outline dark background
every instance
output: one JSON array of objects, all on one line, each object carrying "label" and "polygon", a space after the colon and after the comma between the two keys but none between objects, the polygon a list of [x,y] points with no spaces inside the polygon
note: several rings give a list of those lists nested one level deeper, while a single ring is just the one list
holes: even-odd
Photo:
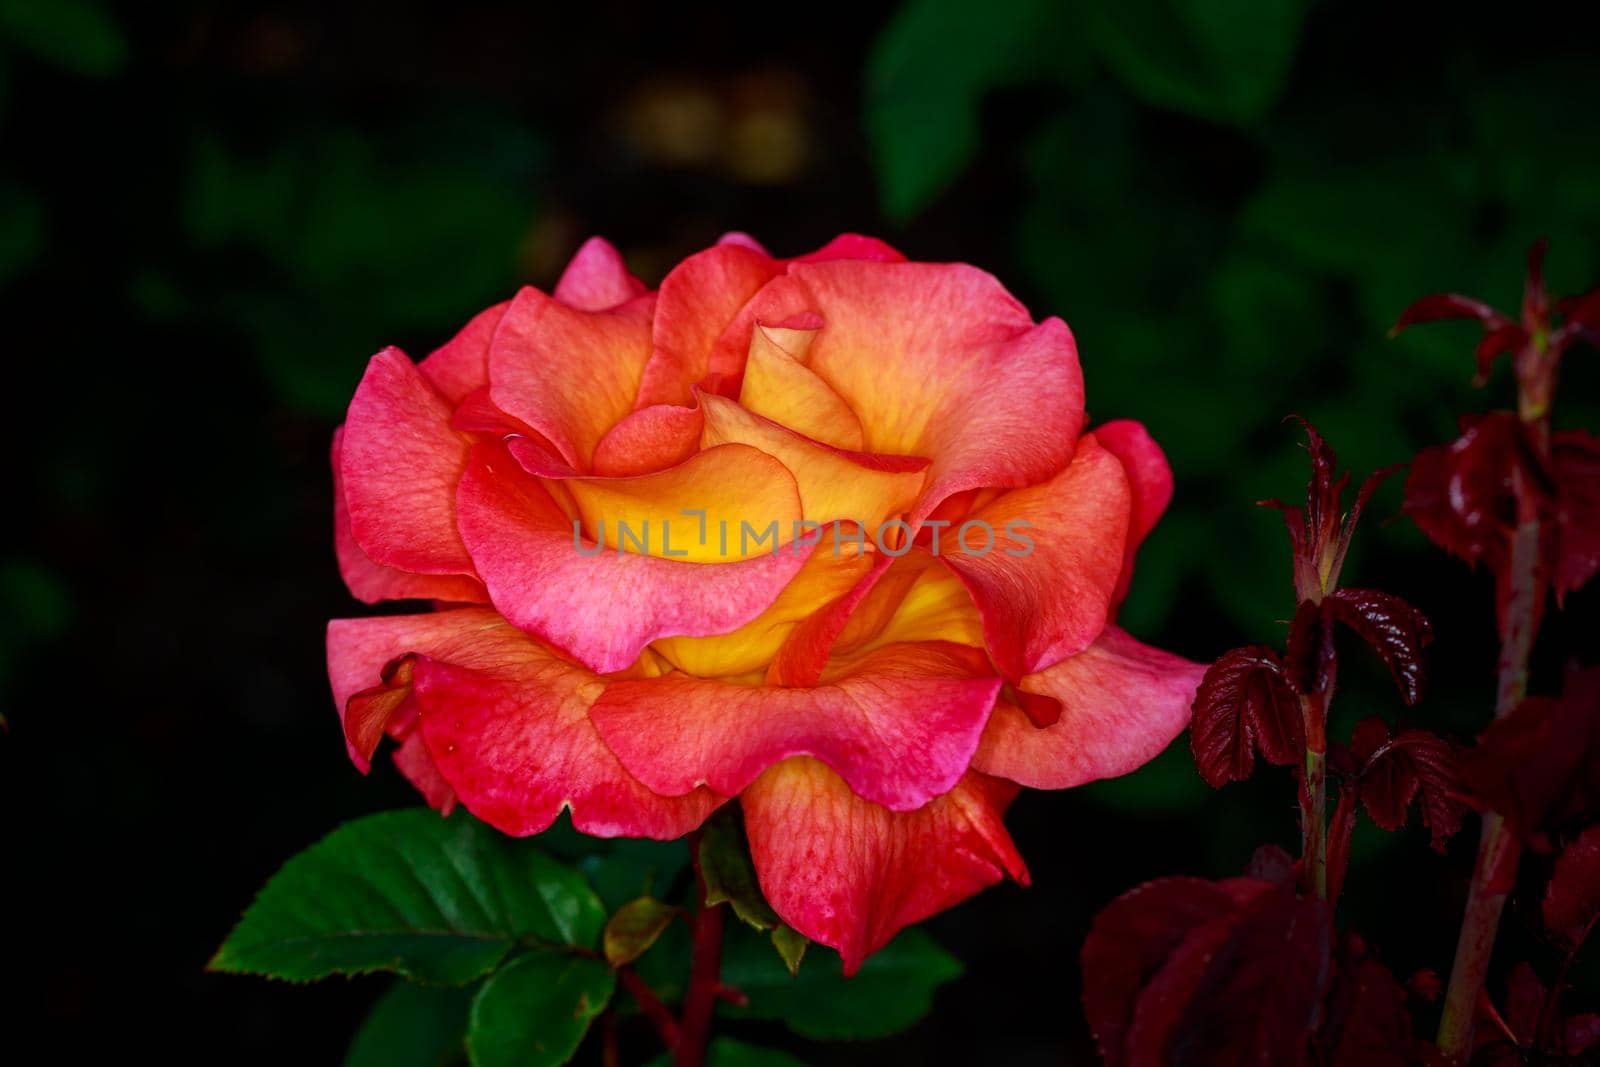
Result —
[{"label": "dark background", "polygon": [[[322,670],[323,621],[364,611],[343,592],[331,554],[327,443],[368,355],[390,341],[419,356],[523,280],[547,286],[584,235],[608,235],[647,281],[729,228],[793,255],[848,229],[884,235],[916,259],[964,259],[996,272],[1039,315],[1062,314],[1078,332],[1092,416],[1142,418],[1170,452],[1177,501],[1146,549],[1124,623],[1137,634],[1203,660],[1246,640],[1279,640],[1292,601],[1282,525],[1252,502],[1301,492],[1303,462],[1287,412],[1316,420],[1358,475],[1448,436],[1456,413],[1509,402],[1503,366],[1484,395],[1470,390],[1472,328],[1451,325],[1389,341],[1383,331],[1413,296],[1457,288],[1515,308],[1527,243],[1546,234],[1557,292],[1600,282],[1600,81],[1593,76],[1597,24],[1533,2],[1499,7],[1184,0],[710,8],[606,2],[493,11],[465,5],[0,4],[0,282],[10,514],[0,564],[0,788],[5,792],[4,1043],[36,1039],[67,1063],[93,1050],[153,1053],[166,1061],[336,1063],[381,978],[304,987],[205,974],[203,965],[261,882],[286,858],[347,818],[416,801],[385,761],[365,780],[347,764]],[[790,1046],[825,1062],[1094,1062],[1078,1007],[1077,949],[1095,909],[1135,882],[1164,873],[1235,874],[1258,843],[1296,841],[1292,780],[1276,771],[1214,795],[1198,780],[1183,743],[1129,779],[1019,800],[1010,820],[1036,886],[998,888],[928,924],[969,967],[916,1031],[869,1047]],[[1488,581],[1427,547],[1398,511],[1398,484],[1380,493],[1345,577],[1405,595],[1437,621],[1432,693],[1413,718],[1469,738],[1491,712],[1494,645]],[[1390,837],[1363,825],[1342,918],[1367,934],[1398,973],[1447,967],[1475,833],[1436,857],[1417,826]],[[1546,623],[1535,688],[1594,643],[1597,596],[1591,589]],[[1360,716],[1400,711],[1380,671],[1350,650],[1334,736]],[[1557,424],[1597,425],[1594,352],[1570,355]],[[1522,915],[1507,915],[1505,945],[1542,960]]]}]

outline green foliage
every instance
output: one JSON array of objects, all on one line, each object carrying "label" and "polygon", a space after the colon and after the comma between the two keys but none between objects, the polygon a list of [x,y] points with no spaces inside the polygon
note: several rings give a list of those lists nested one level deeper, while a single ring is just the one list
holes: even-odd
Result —
[{"label": "green foliage", "polygon": [[901,8],[877,42],[868,64],[865,121],[877,162],[885,214],[901,222],[919,212],[965,169],[979,146],[979,105],[989,91],[1042,74],[1071,81],[1085,75],[1087,57],[1077,30],[1060,4],[1042,0],[1000,0],[982,5],[959,0],[913,0]]},{"label": "green foliage", "polygon": [[469,988],[420,986],[403,980],[396,982],[374,1005],[360,1027],[343,1061],[343,1067],[455,1067],[466,1060],[464,1041],[473,991]]},{"label": "green foliage", "polygon": [[[923,205],[978,155],[968,127],[981,94],[1020,84],[1042,89],[1018,138],[1023,175],[1014,232],[1024,274],[1011,282],[1040,313],[1065,317],[1077,336],[1093,421],[1130,416],[1144,422],[1167,452],[1178,480],[1173,505],[1143,548],[1122,623],[1152,636],[1172,620],[1179,600],[1207,599],[1240,633],[1269,633],[1288,603],[1286,543],[1280,521],[1249,506],[1254,500],[1291,494],[1303,480],[1299,454],[1279,420],[1293,412],[1314,420],[1356,473],[1397,462],[1454,431],[1453,413],[1503,402],[1471,391],[1470,328],[1385,334],[1400,309],[1424,293],[1456,289],[1517,306],[1523,250],[1538,235],[1553,238],[1546,272],[1557,291],[1579,289],[1600,272],[1600,141],[1588,135],[1600,96],[1571,51],[1483,64],[1468,33],[1444,27],[1418,51],[1419,69],[1394,67],[1354,83],[1337,74],[1328,34],[1351,31],[1331,12],[1319,13],[1315,37],[1304,38],[1304,1],[1095,0],[1061,9],[1081,43],[1051,72],[1022,61],[997,73],[962,74],[960,96],[915,92],[921,131],[949,129],[960,162],[919,172]],[[901,55],[902,77],[931,80],[981,41],[1027,35],[1032,10],[1002,5],[981,39],[927,0],[911,0],[884,31],[876,55]],[[870,122],[886,213],[904,216],[906,131]],[[1387,487],[1373,514],[1393,514],[1399,489]],[[1371,538],[1414,539],[1402,528],[1373,528]],[[1086,49],[1102,76],[1081,75]],[[1287,77],[1297,55],[1308,59],[1292,85]],[[1563,407],[1576,413],[1586,400],[1570,392]],[[868,86],[869,120],[882,94]],[[1175,803],[1184,791],[1159,787]]]},{"label": "green foliage", "polygon": [[466,1042],[472,1067],[543,1067],[565,1063],[577,1049],[594,1018],[606,1007],[615,989],[615,975],[601,958],[531,951],[501,968],[485,982],[472,1003]]},{"label": "green foliage", "polygon": [[76,75],[97,78],[114,76],[122,71],[128,60],[127,44],[117,24],[101,5],[90,0],[0,0],[0,40],[20,46],[45,61]]},{"label": "green foliage", "polygon": [[509,839],[463,814],[444,820],[425,808],[373,815],[346,825],[291,860],[271,879],[213,959],[212,969],[304,981],[332,975],[390,971],[427,983],[462,984],[489,972],[518,943],[592,949],[606,920],[601,903],[579,873],[550,858],[530,843]]},{"label": "green foliage", "polygon": [[1276,100],[1289,73],[1302,23],[1304,0],[1101,0],[1083,5],[1097,55],[1137,97],[1146,103],[1218,122],[1247,125],[1259,122]]},{"label": "green foliage", "polygon": [[725,944],[722,981],[748,994],[749,1006],[742,1008],[725,1005],[718,1010],[729,1017],[778,1020],[798,1034],[818,1040],[867,1039],[887,1036],[911,1027],[930,1011],[934,990],[961,975],[961,964],[924,932],[914,928],[902,932],[893,942],[867,959],[855,977],[843,978],[840,958],[833,953],[821,954],[792,976],[762,937],[741,927],[731,927]]},{"label": "green foliage", "polygon": [[606,924],[603,935],[603,949],[606,960],[615,967],[631,964],[652,947],[671,922],[680,914],[681,910],[649,896],[638,898],[625,904],[613,914]]},{"label": "green foliage", "polygon": [[732,810],[724,809],[706,823],[698,849],[700,873],[705,885],[707,907],[727,902],[741,920],[755,929],[768,932],[774,948],[792,975],[797,972],[809,941],[805,937],[784,924],[762,895],[740,821]]},{"label": "green foliage", "polygon": [[202,254],[237,257],[214,311],[252,339],[268,377],[290,403],[307,412],[335,416],[342,411],[367,359],[386,344],[417,339],[428,349],[444,342],[479,309],[511,295],[516,283],[516,255],[533,216],[532,179],[542,155],[539,143],[517,126],[482,115],[440,117],[374,137],[350,129],[311,125],[287,132],[269,154],[238,147],[217,136],[198,140],[191,165],[184,222],[191,243]]}]

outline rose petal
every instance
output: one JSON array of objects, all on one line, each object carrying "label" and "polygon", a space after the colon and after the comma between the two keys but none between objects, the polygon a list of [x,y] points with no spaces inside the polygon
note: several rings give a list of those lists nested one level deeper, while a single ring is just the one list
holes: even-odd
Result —
[{"label": "rose petal", "polygon": [[834,238],[816,251],[786,261],[792,263],[805,263],[838,260],[861,260],[879,262],[904,262],[906,257],[887,243],[877,238],[847,232]]},{"label": "rose petal", "polygon": [[[946,531],[947,546],[939,556],[967,587],[983,618],[987,647],[1008,681],[1086,648],[1106,625],[1112,597],[1122,570],[1132,497],[1122,464],[1091,435],[1084,436],[1069,467],[1043,485],[1006,493],[972,512],[965,522],[987,524]],[[993,548],[979,555],[992,530]],[[1032,548],[1024,553],[1023,537],[1031,540]],[[962,529],[969,533],[963,552]]]},{"label": "rose petal", "polygon": [[842,539],[836,550],[829,530],[794,578],[785,586],[771,606],[747,624],[727,634],[704,637],[674,637],[657,639],[651,646],[679,670],[701,678],[726,677],[765,670],[791,633],[836,598],[848,592],[873,563],[869,556],[857,551],[853,540]]},{"label": "rose petal", "polygon": [[662,281],[653,326],[653,347],[636,402],[637,408],[657,404],[690,404],[692,388],[712,374],[735,373],[742,362],[743,349],[730,350],[718,340],[739,311],[759,289],[782,270],[780,263],[743,243],[726,242],[682,260]]},{"label": "rose petal", "polygon": [[872,652],[810,689],[744,685],[677,674],[654,680],[612,684],[590,711],[597,730],[625,767],[655,792],[678,796],[701,784],[727,796],[741,792],[764,770],[789,756],[806,755],[819,759],[842,777],[859,797],[897,811],[909,811],[950,790],[965,773],[1001,686],[982,654],[962,646],[930,643],[888,646]]},{"label": "rose petal", "polygon": [[580,477],[564,480],[561,486],[571,494],[586,534],[593,533],[595,541],[614,552],[619,548],[696,563],[718,564],[771,553],[797,539],[797,524],[803,515],[795,478],[779,458],[748,444],[732,443],[708,446],[676,466],[649,474],[615,478]]},{"label": "rose petal", "polygon": [[1142,425],[1130,420],[1117,420],[1100,425],[1093,431],[1095,439],[1121,462],[1130,484],[1132,508],[1123,569],[1114,599],[1117,604],[1124,599],[1132,579],[1136,552],[1170,502],[1174,486],[1172,472],[1164,453]]},{"label": "rose petal", "polygon": [[762,289],[740,316],[750,322],[781,322],[810,311],[825,321],[804,362],[842,398],[862,421],[867,451],[926,456],[932,460],[927,490],[913,517],[922,518],[951,493],[984,486],[1021,487],[1049,478],[1069,462],[1083,421],[1083,384],[1072,334],[1057,318],[1034,325],[1026,310],[989,274],[960,264],[881,263],[843,260],[796,264]]},{"label": "rose petal", "polygon": [[1021,689],[1059,699],[1062,711],[1056,724],[1042,729],[1032,724],[1021,710],[1003,701],[993,715],[973,762],[973,768],[1032,788],[1061,789],[1130,772],[1157,755],[1187,726],[1196,689],[1206,667],[1139,642],[1112,625],[1089,648],[1022,680]]},{"label": "rose petal", "polygon": [[647,292],[647,287],[629,272],[620,254],[614,246],[603,238],[596,236],[588,239],[579,249],[565,269],[552,294],[555,300],[581,311],[603,311],[625,303]]},{"label": "rose petal", "polygon": [[455,487],[467,460],[467,439],[450,428],[450,406],[400,350],[390,346],[373,357],[351,403],[341,442],[342,483],[353,539],[371,561],[384,566],[421,574],[473,576],[474,568],[455,526]]},{"label": "rose petal", "polygon": [[606,476],[628,476],[656,472],[686,461],[699,448],[704,418],[698,408],[669,405],[653,405],[633,411],[607,432],[596,447],[593,462],[594,474]]},{"label": "rose petal", "polygon": [[511,302],[504,301],[477,314],[447,343],[434,351],[419,364],[419,369],[437,391],[453,404],[459,403],[465,396],[488,385],[488,355],[493,336]]},{"label": "rose petal", "polygon": [[735,402],[710,394],[699,394],[704,416],[702,447],[709,449],[728,444],[749,445],[777,459],[792,473],[800,497],[801,518],[821,524],[845,519],[861,524],[871,536],[879,534],[885,521],[899,516],[914,502],[922,488],[927,461],[916,457],[874,455],[839,450],[814,441],[748,411]]},{"label": "rose petal", "polygon": [[[392,712],[403,715],[402,703],[414,703],[420,725],[406,737],[423,736],[429,757],[446,784],[475,815],[509,834],[524,835],[543,831],[566,806],[578,830],[601,836],[625,835],[673,838],[695,828],[720,801],[703,789],[678,799],[655,796],[627,773],[601,742],[588,719],[588,707],[606,682],[516,630],[490,609],[468,608],[419,615],[333,621],[328,630],[329,671],[339,706],[388,682],[396,696]],[[381,673],[385,664],[397,664],[385,680]]]},{"label": "rose petal", "polygon": [[595,671],[610,672],[627,668],[651,640],[674,635],[703,636],[733,631],[763,613],[803,564],[810,550],[785,550],[736,562],[701,564],[616,551],[614,543],[595,555],[579,553],[570,520],[538,480],[526,474],[500,447],[481,443],[475,447],[458,492],[462,535],[477,562],[493,603],[513,624],[565,650]]},{"label": "rose petal", "polygon": [[607,311],[587,312],[574,309],[532,288],[523,288],[512,302],[494,337],[489,357],[491,398],[495,406],[530,426],[553,444],[567,464],[579,470],[588,469],[596,446],[603,436],[630,411],[650,348],[649,335],[653,297],[643,297]]},{"label": "rose petal", "polygon": [[414,730],[392,751],[392,759],[397,769],[422,795],[426,803],[446,817],[455,809],[459,798],[435,765],[420,731]]},{"label": "rose petal", "polygon": [[825,382],[803,364],[804,356],[821,325],[816,329],[795,329],[758,324],[753,330],[742,379],[739,401],[746,409],[815,440],[842,449],[857,451],[863,448],[864,437],[861,422],[846,402]]},{"label": "rose petal", "polygon": [[341,462],[343,427],[335,431],[330,454],[334,492],[335,549],[341,575],[353,596],[368,604],[390,599],[427,599],[457,602],[487,602],[487,592],[475,578],[462,575],[438,575],[418,574],[380,565],[372,561],[356,543],[350,528],[349,515],[344,495]]},{"label": "rose petal", "polygon": [[1027,869],[1005,830],[1001,816],[1018,789],[1011,783],[969,772],[952,791],[912,812],[895,813],[856,796],[839,776],[815,759],[798,757],[769,768],[741,797],[752,856],[764,895],[786,923],[809,938],[832,946],[842,954],[845,974],[854,974],[867,956],[889,942],[902,928],[950,907],[1009,875],[1027,885]]}]

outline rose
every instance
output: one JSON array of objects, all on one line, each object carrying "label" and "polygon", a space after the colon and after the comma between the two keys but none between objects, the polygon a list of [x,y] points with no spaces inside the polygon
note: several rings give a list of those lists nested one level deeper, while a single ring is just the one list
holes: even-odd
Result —
[{"label": "rose", "polygon": [[[333,621],[328,630],[329,670],[351,757],[364,770],[385,733],[401,771],[442,811],[458,803],[510,835],[538,833],[565,807],[586,834],[677,838],[737,796],[761,886],[779,915],[801,933],[839,949],[850,972],[899,930],[1025,868],[1001,821],[1019,786],[1057,789],[1132,770],[1163,749],[1186,724],[1200,666],[1139,643],[1110,623],[1131,576],[1133,552],[1171,496],[1165,457],[1137,423],[1116,422],[1085,432],[1082,381],[1072,334],[1058,318],[1038,323],[990,276],[967,265],[911,263],[877,240],[844,235],[812,255],[780,261],[737,234],[681,263],[650,293],[601,239],[584,245],[549,296],[531,288],[484,312],[419,365],[392,347],[373,357],[333,443],[337,549],[343,577],[360,600],[432,600],[424,613]],[[783,544],[744,545],[703,532],[777,522]],[[619,524],[656,532],[646,548],[617,535]],[[983,528],[1023,539],[988,546]]]}]

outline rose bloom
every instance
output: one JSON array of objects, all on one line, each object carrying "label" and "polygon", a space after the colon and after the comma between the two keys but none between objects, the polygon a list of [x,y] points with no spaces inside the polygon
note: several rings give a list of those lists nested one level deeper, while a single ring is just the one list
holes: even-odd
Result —
[{"label": "rose bloom", "polygon": [[798,259],[775,259],[748,237],[734,235],[678,264],[653,292],[630,274],[611,244],[589,240],[548,295],[531,287],[480,314],[418,365],[394,347],[373,356],[333,444],[337,552],[344,579],[357,599],[431,601],[420,613],[332,621],[326,638],[330,676],[352,760],[364,771],[386,733],[400,771],[442,812],[458,804],[509,835],[537,834],[567,808],[579,832],[676,839],[737,798],[762,889],[779,916],[802,934],[839,949],[848,972],[902,929],[1026,868],[1001,820],[1020,786],[1057,789],[1131,771],[1161,751],[1186,725],[1200,666],[1136,641],[1112,624],[1139,544],[1171,496],[1166,458],[1140,425],[1122,420],[1086,430],[1082,377],[1071,332],[1059,318],[1037,322],[991,275],[967,265],[913,263],[880,241],[848,234]]}]

